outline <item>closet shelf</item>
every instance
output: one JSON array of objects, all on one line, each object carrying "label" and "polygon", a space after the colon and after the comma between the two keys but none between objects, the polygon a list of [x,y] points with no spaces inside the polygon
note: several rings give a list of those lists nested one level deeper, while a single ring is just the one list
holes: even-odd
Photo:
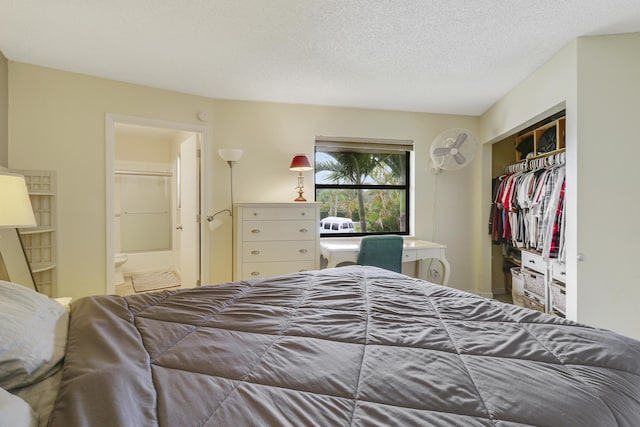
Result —
[{"label": "closet shelf", "polygon": [[[538,124],[528,130],[521,133],[516,137],[515,145],[516,151],[516,161],[518,162],[526,159],[528,155],[533,154],[533,158],[554,154],[555,151],[563,150],[565,147],[565,138],[566,120],[565,116],[559,117],[550,117],[548,122]],[[553,143],[552,148],[547,145]],[[565,114],[563,112],[558,114]]]},{"label": "closet shelf", "polygon": [[565,152],[566,150],[567,149],[563,147],[549,152],[544,153],[540,153],[536,155],[530,157],[526,160],[530,160],[542,158],[549,157],[549,156]]},{"label": "closet shelf", "polygon": [[504,257],[504,261],[514,265],[516,266],[520,266],[522,265],[521,260],[510,257]]},{"label": "closet shelf", "polygon": [[[505,173],[525,172],[539,168],[531,165],[537,160],[546,158],[551,156],[560,154],[566,151],[565,147],[548,152],[539,154],[520,161],[516,163],[505,166],[504,169]],[[560,163],[564,163],[564,159],[563,161]]]}]

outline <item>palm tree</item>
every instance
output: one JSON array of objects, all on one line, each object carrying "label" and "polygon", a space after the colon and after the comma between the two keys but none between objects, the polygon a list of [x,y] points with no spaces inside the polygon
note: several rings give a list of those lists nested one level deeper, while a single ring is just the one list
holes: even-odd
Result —
[{"label": "palm tree", "polygon": [[[316,166],[316,172],[325,171],[330,172],[327,179],[335,183],[362,185],[370,175],[373,170],[381,164],[377,156],[373,154],[345,152],[327,152],[326,154],[333,157],[334,161],[319,162]],[[365,212],[364,199],[362,189],[356,190],[360,217],[361,232],[367,233],[367,224]]]},{"label": "palm tree", "polygon": [[[390,182],[393,179],[404,179],[406,176],[406,156],[399,154],[387,154],[380,160],[390,169],[391,173],[389,177],[387,177],[386,182]],[[406,205],[405,201],[401,199],[399,206],[399,223],[400,231],[405,231],[405,221],[406,213],[405,209]],[[404,184],[404,182],[394,182],[397,184]]]}]

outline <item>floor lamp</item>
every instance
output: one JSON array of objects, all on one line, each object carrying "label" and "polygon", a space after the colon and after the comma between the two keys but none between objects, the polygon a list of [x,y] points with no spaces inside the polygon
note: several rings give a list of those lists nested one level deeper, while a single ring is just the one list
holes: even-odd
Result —
[{"label": "floor lamp", "polygon": [[[219,214],[228,213],[230,217],[233,217],[233,205],[234,201],[233,188],[233,166],[243,156],[243,150],[239,149],[219,149],[218,152],[219,156],[229,165],[230,181],[230,198],[231,206],[230,208],[221,210],[207,216],[206,218],[209,223],[209,227],[210,231],[214,231],[221,227],[222,221],[216,218]],[[232,227],[231,237],[232,241],[232,254],[231,258],[232,262],[232,279],[235,262],[234,228]]]}]

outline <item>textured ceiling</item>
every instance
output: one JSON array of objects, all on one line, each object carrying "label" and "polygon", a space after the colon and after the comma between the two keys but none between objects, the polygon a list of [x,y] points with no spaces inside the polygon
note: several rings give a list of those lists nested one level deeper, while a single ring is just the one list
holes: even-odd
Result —
[{"label": "textured ceiling", "polygon": [[579,36],[640,31],[640,0],[249,0],[0,0],[0,50],[11,60],[214,98],[282,102],[440,113],[480,114],[570,41]]}]

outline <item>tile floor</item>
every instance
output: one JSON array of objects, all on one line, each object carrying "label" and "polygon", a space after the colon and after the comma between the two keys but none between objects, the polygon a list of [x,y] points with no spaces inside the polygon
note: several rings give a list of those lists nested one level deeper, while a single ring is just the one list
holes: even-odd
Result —
[{"label": "tile floor", "polygon": [[[134,290],[131,278],[131,276],[125,276],[125,281],[123,284],[115,286],[115,294],[119,296],[124,296],[133,295],[138,293]],[[164,288],[156,290],[152,290],[144,292],[139,292],[141,293],[145,293],[166,290],[171,290],[180,289],[180,286],[176,286],[178,287]]]}]

